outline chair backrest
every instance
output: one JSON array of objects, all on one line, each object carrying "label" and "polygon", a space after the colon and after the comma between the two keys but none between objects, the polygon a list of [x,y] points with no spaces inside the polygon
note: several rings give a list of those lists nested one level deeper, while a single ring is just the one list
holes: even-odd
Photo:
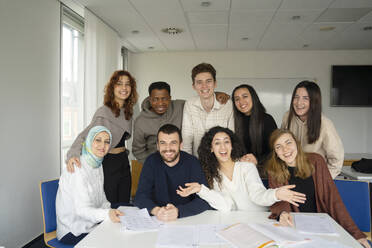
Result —
[{"label": "chair backrest", "polygon": [[40,191],[42,210],[44,225],[44,233],[48,233],[56,230],[56,209],[55,204],[56,200],[56,196],[58,188],[59,179],[54,180],[42,182],[40,184]]},{"label": "chair backrest", "polygon": [[342,199],[348,211],[355,223],[361,231],[366,232],[371,232],[371,219],[370,196],[369,184],[368,182],[349,180],[334,180],[339,192]]},{"label": "chair backrest", "polygon": [[132,160],[131,167],[132,184],[131,187],[131,197],[133,198],[135,197],[138,186],[140,176],[143,165],[138,161],[136,160]]}]

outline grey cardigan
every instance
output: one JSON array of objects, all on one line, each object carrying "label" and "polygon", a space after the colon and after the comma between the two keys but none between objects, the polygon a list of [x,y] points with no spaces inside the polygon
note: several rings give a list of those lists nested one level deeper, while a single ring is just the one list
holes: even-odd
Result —
[{"label": "grey cardigan", "polygon": [[100,125],[104,126],[109,129],[112,135],[112,143],[111,147],[115,147],[120,141],[125,132],[129,134],[127,138],[128,140],[131,136],[132,124],[132,118],[129,120],[125,120],[124,109],[120,109],[120,114],[117,118],[108,106],[103,105],[95,113],[90,124],[79,134],[72,145],[67,153],[66,162],[69,161],[70,158],[75,157],[79,158],[81,154],[82,149],[82,145],[90,129],[95,126]]}]

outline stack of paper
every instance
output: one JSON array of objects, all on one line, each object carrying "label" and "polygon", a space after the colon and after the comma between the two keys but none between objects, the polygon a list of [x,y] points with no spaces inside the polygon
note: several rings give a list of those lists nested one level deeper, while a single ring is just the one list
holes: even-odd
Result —
[{"label": "stack of paper", "polygon": [[299,232],[309,234],[316,234],[335,235],[339,235],[335,230],[333,224],[331,222],[329,217],[325,215],[318,215],[316,216],[312,215],[296,214],[298,213],[294,214],[294,220],[296,228]]},{"label": "stack of paper", "polygon": [[151,218],[146,208],[140,210],[136,208],[129,208],[122,211],[124,212],[124,216],[120,216],[121,223],[122,227],[123,230],[138,231],[154,231],[158,230],[162,223],[153,218]]}]

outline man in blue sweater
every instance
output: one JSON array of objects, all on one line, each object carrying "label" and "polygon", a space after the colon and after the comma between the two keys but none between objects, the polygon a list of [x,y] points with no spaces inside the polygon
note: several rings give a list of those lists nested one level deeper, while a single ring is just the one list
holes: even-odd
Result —
[{"label": "man in blue sweater", "polygon": [[196,157],[180,150],[182,145],[182,138],[180,130],[174,125],[170,124],[165,124],[158,130],[157,139],[157,147],[158,151],[150,155],[146,160],[143,166],[134,203],[138,208],[147,208],[148,212],[155,216],[162,221],[171,221],[180,218],[198,214],[206,210],[211,208],[208,203],[195,194],[185,197],[180,196],[175,192],[180,186],[185,187],[185,183],[192,182],[197,182],[201,184],[207,185],[207,183],[199,162]]}]

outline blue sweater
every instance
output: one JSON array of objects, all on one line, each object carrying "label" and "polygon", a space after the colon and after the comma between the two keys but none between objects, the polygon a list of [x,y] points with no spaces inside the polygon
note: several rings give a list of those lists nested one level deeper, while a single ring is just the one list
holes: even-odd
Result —
[{"label": "blue sweater", "polygon": [[185,187],[184,183],[197,182],[201,184],[207,185],[207,183],[199,162],[197,158],[185,152],[180,151],[180,160],[175,166],[171,167],[165,164],[158,151],[148,157],[145,162],[141,173],[138,188],[134,202],[135,206],[142,208],[147,208],[149,214],[153,208],[157,206],[165,206],[169,203],[175,205],[178,209],[179,218],[195,215],[211,208],[208,203],[195,194],[193,194],[187,197],[181,197],[176,192],[179,186]]}]

